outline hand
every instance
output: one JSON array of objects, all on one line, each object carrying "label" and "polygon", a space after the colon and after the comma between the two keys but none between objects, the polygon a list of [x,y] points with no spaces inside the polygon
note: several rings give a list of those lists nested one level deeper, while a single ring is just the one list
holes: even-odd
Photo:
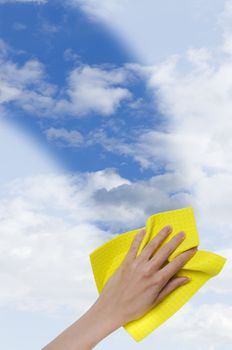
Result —
[{"label": "hand", "polygon": [[181,243],[184,238],[180,233],[174,237],[167,243],[157,250],[159,246],[171,232],[170,227],[166,226],[149,242],[137,257],[137,253],[145,233],[144,230],[138,232],[133,241],[127,254],[122,263],[119,267],[107,282],[97,300],[84,315],[65,330],[46,346],[43,350],[62,350],[69,349],[90,350],[104,338],[121,326],[132,320],[139,318],[147,311],[158,303],[167,295],[179,286],[187,282],[189,278],[183,277],[176,277],[175,275],[187,261],[193,256],[197,249],[191,249],[178,255],[171,263],[167,261],[168,257],[176,248]]},{"label": "hand", "polygon": [[126,256],[121,264],[107,282],[97,300],[100,305],[109,319],[113,319],[115,323],[115,327],[119,327],[142,316],[150,309],[156,305],[166,296],[180,286],[191,280],[187,277],[176,277],[175,275],[196,252],[197,246],[180,254],[169,263],[167,260],[169,256],[185,238],[185,232],[180,232],[165,244],[157,251],[157,249],[160,245],[172,231],[172,227],[168,225],[163,228],[144,248],[140,254],[136,256],[139,247],[146,230],[139,231],[135,237]]}]

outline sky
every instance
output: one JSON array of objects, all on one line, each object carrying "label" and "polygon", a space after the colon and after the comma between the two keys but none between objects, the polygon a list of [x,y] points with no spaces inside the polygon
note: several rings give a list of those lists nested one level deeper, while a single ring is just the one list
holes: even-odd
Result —
[{"label": "sky", "polygon": [[39,0],[0,0],[0,157],[1,161],[0,184],[0,218],[1,222],[0,245],[0,275],[1,279],[0,300],[0,337],[3,350],[39,349],[85,312],[98,297],[89,261],[89,253],[118,233],[144,226],[147,217],[156,212],[192,206],[196,217],[201,249],[210,250],[229,259],[220,275],[212,279],[185,305],[163,325],[137,345],[122,327],[97,345],[96,349],[140,348],[205,350],[230,349],[232,338],[231,268],[232,238],[231,210],[232,206],[232,145],[231,141],[232,79],[232,0],[199,1],[159,0],[110,0]]}]

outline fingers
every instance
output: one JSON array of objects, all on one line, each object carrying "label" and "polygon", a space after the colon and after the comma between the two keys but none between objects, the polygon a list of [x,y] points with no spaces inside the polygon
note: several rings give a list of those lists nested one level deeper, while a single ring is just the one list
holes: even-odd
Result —
[{"label": "fingers", "polygon": [[186,262],[194,256],[197,250],[197,247],[194,247],[194,248],[187,250],[184,252],[180,254],[169,263],[159,270],[159,273],[161,277],[163,285],[165,285],[168,281],[171,278],[184,266]]},{"label": "fingers", "polygon": [[160,250],[155,253],[153,257],[150,260],[151,264],[151,268],[154,272],[154,270],[158,270],[166,261],[171,253],[177,248],[177,246],[181,244],[185,237],[185,233],[183,231],[181,232],[180,232],[171,239],[170,241],[160,248]]},{"label": "fingers", "polygon": [[169,280],[160,292],[157,297],[153,305],[154,306],[158,304],[161,301],[169,294],[180,286],[185,284],[189,282],[190,280],[190,278],[183,276],[178,276],[180,277],[175,277]]},{"label": "fingers", "polygon": [[142,230],[140,230],[135,236],[133,240],[126,256],[124,259],[124,262],[131,260],[136,258],[137,252],[140,246],[140,242],[141,243],[146,232],[146,230],[144,229]]},{"label": "fingers", "polygon": [[172,231],[172,227],[169,225],[167,225],[147,244],[140,254],[140,259],[145,260],[149,260],[152,255],[154,252],[159,246],[167,237]]}]

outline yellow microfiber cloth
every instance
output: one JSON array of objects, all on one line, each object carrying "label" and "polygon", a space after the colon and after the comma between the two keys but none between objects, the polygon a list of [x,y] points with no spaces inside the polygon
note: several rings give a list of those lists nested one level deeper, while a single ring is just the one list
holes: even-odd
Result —
[{"label": "yellow microfiber cloth", "polygon": [[[125,257],[136,234],[142,229],[146,229],[146,233],[140,245],[137,255],[138,256],[147,243],[156,236],[163,227],[167,225],[171,225],[173,229],[169,235],[163,242],[158,249],[168,242],[174,235],[181,231],[185,231],[186,237],[184,240],[169,257],[168,262],[172,261],[179,254],[191,248],[199,245],[199,238],[192,206],[179,209],[157,213],[148,217],[145,227],[143,227],[117,235],[113,238],[92,252],[89,256],[98,292],[100,293],[108,280],[122,262]],[[158,304],[140,318],[123,325],[124,328],[132,337],[137,342],[141,340],[164,322],[176,312],[188,301],[207,280],[216,275],[221,271],[227,259],[221,256],[211,252],[203,250],[198,250],[195,254],[182,268],[176,276],[188,276],[192,280],[186,284],[180,286],[168,295]]]}]

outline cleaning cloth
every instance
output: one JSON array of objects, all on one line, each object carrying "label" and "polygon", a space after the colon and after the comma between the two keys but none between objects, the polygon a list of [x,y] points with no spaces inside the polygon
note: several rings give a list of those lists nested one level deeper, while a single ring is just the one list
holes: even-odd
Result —
[{"label": "cleaning cloth", "polygon": [[[138,256],[149,241],[155,237],[164,226],[168,225],[172,225],[172,231],[169,235],[163,242],[158,249],[168,242],[174,235],[181,231],[185,231],[186,237],[183,241],[168,258],[169,263],[179,254],[191,248],[199,245],[199,239],[193,209],[192,207],[187,207],[174,210],[156,213],[147,218],[146,226],[117,235],[89,254],[92,270],[99,294],[108,280],[120,265],[125,257],[136,234],[142,229],[146,229],[146,233],[140,245],[137,255]],[[179,310],[203,285],[208,280],[219,273],[222,269],[227,259],[217,254],[203,250],[198,250],[195,254],[181,269],[175,276],[187,276],[192,279],[186,284],[180,286],[168,295],[159,303],[140,318],[129,322],[123,325],[124,328],[135,341],[139,342]]]}]

